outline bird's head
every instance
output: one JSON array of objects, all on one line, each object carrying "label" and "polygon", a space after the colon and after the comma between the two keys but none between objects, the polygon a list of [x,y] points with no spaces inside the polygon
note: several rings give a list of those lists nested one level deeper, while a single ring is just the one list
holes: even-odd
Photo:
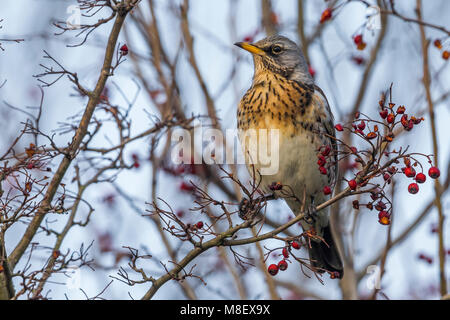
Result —
[{"label": "bird's head", "polygon": [[239,42],[234,44],[237,46],[249,52],[253,55],[255,71],[255,78],[262,72],[272,72],[282,76],[288,79],[311,85],[314,83],[313,79],[309,73],[307,64],[302,52],[296,43],[285,37],[280,35],[267,37],[255,43]]}]

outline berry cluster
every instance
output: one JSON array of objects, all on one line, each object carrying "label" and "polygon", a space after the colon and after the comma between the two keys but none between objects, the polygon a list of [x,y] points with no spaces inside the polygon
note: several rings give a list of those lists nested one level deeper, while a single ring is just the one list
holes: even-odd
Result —
[{"label": "berry cluster", "polygon": [[[419,185],[427,180],[423,166],[415,157],[420,156],[427,158],[429,165],[428,174],[430,178],[437,179],[440,174],[439,168],[432,166],[431,156],[415,153],[407,154],[403,149],[390,151],[388,147],[400,130],[411,131],[425,119],[406,114],[406,107],[402,105],[397,107],[393,102],[386,104],[383,98],[379,103],[380,109],[379,114],[380,120],[370,118],[357,112],[350,126],[344,126],[339,123],[335,125],[336,131],[341,132],[347,130],[366,141],[372,150],[358,150],[355,146],[350,146],[337,139],[343,146],[343,150],[337,153],[345,158],[354,158],[354,163],[348,167],[352,169],[363,168],[351,178],[347,180],[349,192],[370,193],[371,202],[362,204],[357,200],[353,201],[353,208],[358,209],[363,205],[370,210],[377,209],[378,213],[378,222],[383,225],[389,225],[391,221],[391,204],[384,192],[385,186],[391,184],[393,176],[398,173],[403,173],[406,177],[414,180],[408,187],[408,193],[413,194],[419,193]],[[320,172],[326,173],[324,166],[326,158],[320,154],[318,163]],[[323,190],[324,195],[329,195],[332,191],[329,186],[325,186]],[[383,178],[380,183],[375,183],[373,179],[379,177]],[[383,163],[385,158],[389,159]],[[399,161],[403,160],[404,165]],[[366,185],[368,188],[363,189]]]},{"label": "berry cluster", "polygon": [[353,37],[353,41],[356,46],[358,50],[364,50],[367,44],[366,43],[363,39],[363,35],[362,34],[358,34]]},{"label": "berry cluster", "polygon": [[[436,39],[434,42],[434,46],[440,50],[443,48],[442,43],[440,39]],[[450,52],[447,50],[443,50],[442,53],[442,57],[444,60],[448,60],[450,56]]]},{"label": "berry cluster", "polygon": [[298,250],[302,247],[301,246],[297,241],[293,241],[288,245],[290,246],[282,248],[282,253],[283,259],[281,260],[276,264],[271,264],[268,266],[268,270],[267,270],[270,275],[274,276],[278,273],[279,269],[281,271],[285,271],[288,267],[289,250],[292,248]]}]

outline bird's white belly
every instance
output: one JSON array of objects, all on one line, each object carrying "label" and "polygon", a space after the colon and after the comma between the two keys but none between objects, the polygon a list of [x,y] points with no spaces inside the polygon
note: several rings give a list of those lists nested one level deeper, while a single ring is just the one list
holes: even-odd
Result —
[{"label": "bird's white belly", "polygon": [[[279,138],[278,159],[278,170],[273,174],[264,174],[264,166],[255,159],[255,172],[261,172],[261,183],[260,188],[266,192],[269,191],[268,186],[274,182],[279,182],[289,190],[289,186],[299,199],[303,199],[305,193],[307,198],[320,194],[323,195],[322,191],[324,186],[328,183],[327,175],[323,175],[318,171],[317,159],[318,149],[321,145],[320,140],[316,138],[312,142],[312,133],[303,131],[291,137],[291,135],[286,135],[280,130]],[[247,164],[247,168],[252,176],[253,170],[252,166]],[[244,148],[244,153],[247,153],[248,148]],[[271,156],[272,160],[276,158]]]}]

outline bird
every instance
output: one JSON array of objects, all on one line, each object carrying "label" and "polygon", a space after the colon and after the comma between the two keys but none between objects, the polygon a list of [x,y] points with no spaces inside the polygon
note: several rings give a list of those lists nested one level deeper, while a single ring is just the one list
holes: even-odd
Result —
[{"label": "bird", "polygon": [[[272,35],[254,43],[238,42],[235,45],[251,53],[253,58],[254,72],[251,86],[240,100],[237,110],[237,124],[241,146],[247,155],[246,163],[250,176],[260,172],[262,164],[257,161],[250,162],[248,155],[250,146],[244,141],[245,133],[250,130],[271,129],[278,129],[279,163],[278,170],[272,174],[260,175],[260,185],[264,192],[270,192],[278,198],[280,193],[269,187],[275,182],[283,186],[289,186],[296,197],[283,197],[287,204],[295,215],[301,213],[302,208],[308,212],[307,219],[300,220],[303,230],[316,236],[310,238],[308,248],[311,264],[318,273],[328,272],[338,278],[343,278],[343,263],[332,233],[329,216],[329,207],[316,212],[315,207],[329,199],[331,195],[325,195],[324,188],[332,188],[338,173],[334,118],[324,92],[315,84],[302,50],[295,42],[282,35]],[[333,160],[324,165],[321,172],[317,163],[321,159],[320,154],[331,154]]]}]

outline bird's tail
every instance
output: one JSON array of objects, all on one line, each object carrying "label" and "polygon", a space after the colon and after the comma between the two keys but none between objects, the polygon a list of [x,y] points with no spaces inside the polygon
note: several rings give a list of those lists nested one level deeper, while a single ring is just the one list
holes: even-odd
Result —
[{"label": "bird's tail", "polygon": [[311,262],[314,267],[317,268],[323,272],[326,270],[332,272],[337,272],[336,276],[339,278],[343,278],[343,265],[336,245],[333,238],[330,225],[327,225],[323,230],[323,238],[326,242],[320,241],[322,242],[311,241],[311,246],[309,249],[309,253]]}]

